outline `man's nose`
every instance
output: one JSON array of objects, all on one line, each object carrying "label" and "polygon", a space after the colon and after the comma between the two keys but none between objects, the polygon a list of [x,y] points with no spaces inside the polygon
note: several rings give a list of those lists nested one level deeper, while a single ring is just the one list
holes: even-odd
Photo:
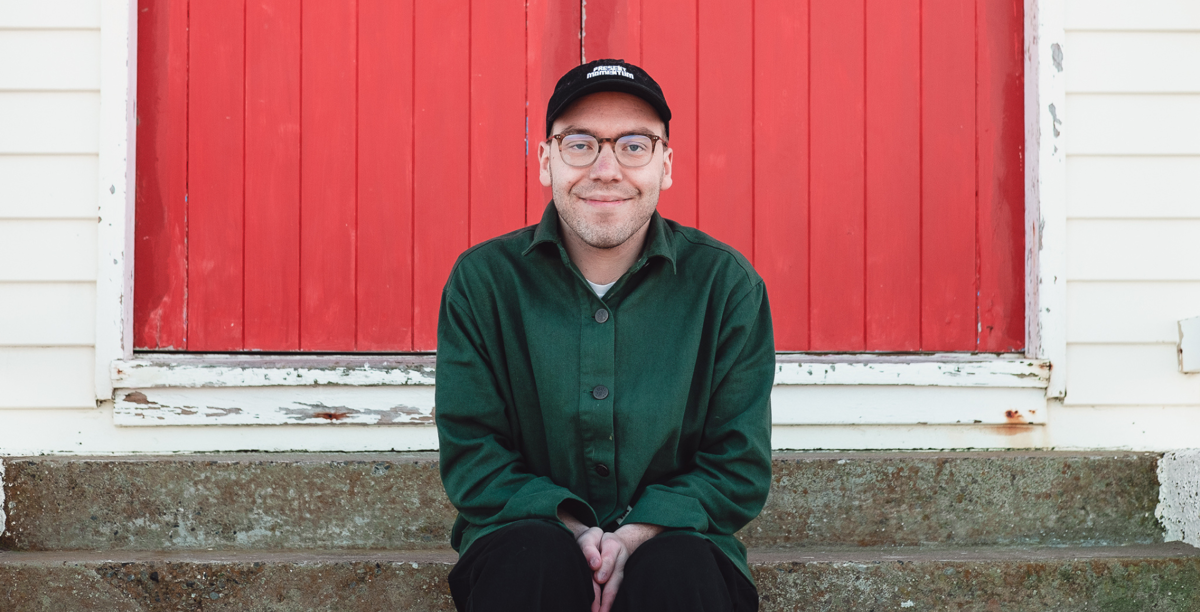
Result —
[{"label": "man's nose", "polygon": [[619,163],[616,158],[614,149],[612,145],[607,146],[601,145],[598,157],[592,165],[590,171],[590,177],[594,180],[609,181],[618,180],[621,176],[621,169]]}]

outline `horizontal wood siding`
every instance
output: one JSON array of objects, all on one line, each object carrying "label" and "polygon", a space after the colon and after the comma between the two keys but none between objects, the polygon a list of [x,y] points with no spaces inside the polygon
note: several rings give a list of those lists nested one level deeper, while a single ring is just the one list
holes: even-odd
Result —
[{"label": "horizontal wood siding", "polygon": [[[1200,416],[1200,376],[1179,372],[1177,320],[1200,314],[1200,204],[1200,79],[1192,68],[1200,59],[1200,4],[1186,0],[1157,0],[1135,3],[1071,0],[1068,4],[1068,37],[1064,50],[1068,95],[1063,121],[1067,139],[1068,261],[1067,397],[1061,413],[1064,427],[1094,422],[1089,440],[1127,445],[1150,436],[1164,444],[1170,441],[1164,425],[1192,429]],[[1063,439],[1083,438],[1064,432]]]},{"label": "horizontal wood siding", "polygon": [[0,200],[0,219],[95,219],[97,210],[98,158],[94,155],[28,155],[10,154],[0,156],[0,184],[5,185],[5,195]]},{"label": "horizontal wood siding", "polygon": [[[99,3],[94,0],[50,0],[46,2],[0,2],[0,407],[7,439],[0,441],[0,452],[9,452],[18,439],[55,421],[61,413],[44,409],[95,408],[94,379],[97,256],[98,140],[100,121]],[[17,423],[10,417],[21,411],[35,420]],[[67,448],[62,444],[45,444],[47,451]]]}]

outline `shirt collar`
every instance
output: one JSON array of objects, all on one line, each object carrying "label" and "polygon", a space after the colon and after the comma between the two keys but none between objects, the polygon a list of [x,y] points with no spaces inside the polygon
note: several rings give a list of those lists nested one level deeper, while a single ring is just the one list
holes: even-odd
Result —
[{"label": "shirt collar", "polygon": [[[651,218],[645,244],[639,262],[646,261],[653,257],[662,257],[671,263],[673,274],[676,270],[676,254],[671,230],[659,213],[655,211]],[[540,221],[535,229],[532,242],[521,254],[526,255],[535,249],[538,245],[549,242],[564,248],[560,231],[559,218],[555,205],[552,200],[547,206]]]}]

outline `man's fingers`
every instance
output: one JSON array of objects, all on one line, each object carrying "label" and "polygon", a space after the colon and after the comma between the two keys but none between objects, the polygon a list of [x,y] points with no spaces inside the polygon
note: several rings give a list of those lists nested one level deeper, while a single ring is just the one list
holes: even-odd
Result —
[{"label": "man's fingers", "polygon": [[601,563],[596,575],[597,582],[606,583],[612,575],[623,546],[621,542],[614,538],[607,537],[602,539],[600,549]]},{"label": "man's fingers", "polygon": [[590,569],[594,572],[600,568],[601,560],[601,550],[602,536],[603,532],[598,528],[593,527],[580,536],[577,541],[586,560]]},{"label": "man's fingers", "polygon": [[593,579],[594,596],[591,608],[591,612],[600,612],[602,601],[602,594],[600,584]]},{"label": "man's fingers", "polygon": [[610,612],[620,585],[623,579],[623,571],[617,571],[605,585],[602,594],[602,601],[598,612]]}]

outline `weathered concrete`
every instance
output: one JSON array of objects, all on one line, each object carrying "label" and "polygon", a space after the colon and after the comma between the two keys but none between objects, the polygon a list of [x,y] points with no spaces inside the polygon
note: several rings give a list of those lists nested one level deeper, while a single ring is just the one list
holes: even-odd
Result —
[{"label": "weathered concrete", "polygon": [[860,453],[776,455],[771,494],[763,513],[739,534],[748,546],[797,546],[838,544],[856,546],[907,545],[1114,545],[1162,542],[1162,531],[1153,514],[1158,500],[1157,455],[1142,453],[1003,452],[999,453]]},{"label": "weathered concrete", "polygon": [[1156,515],[1163,524],[1166,532],[1165,539],[1169,541],[1180,540],[1195,546],[1200,546],[1200,449],[1167,452],[1160,462],[1158,473],[1161,484],[1159,500]]},{"label": "weathered concrete", "polygon": [[[97,550],[373,548],[444,548],[455,513],[442,491],[434,454],[249,454],[102,458],[49,457],[8,459],[4,488],[9,523],[0,545],[15,550],[93,549]],[[771,496],[762,515],[739,534],[749,546],[793,546],[970,545],[1015,544],[1041,545],[1153,543],[1162,541],[1162,530],[1153,515],[1158,498],[1157,455],[1130,453],[895,453],[785,454],[776,456]]]},{"label": "weathered concrete", "polygon": [[20,550],[92,549],[96,550],[362,548],[436,548],[448,546],[448,534],[455,515],[440,483],[435,454],[394,454],[296,455],[254,454],[215,456],[115,458],[35,458],[6,461],[8,472],[4,487],[7,496],[8,524],[0,546]]},{"label": "weathered concrete", "polygon": [[[765,612],[810,610],[839,611],[888,610],[1055,611],[1193,611],[1200,608],[1200,551],[1180,543],[1120,548],[998,549],[898,551],[894,549],[813,550],[752,553],[751,559]],[[454,559],[453,554],[385,552],[276,552],[244,551],[235,553],[0,553],[0,595],[7,611],[18,612],[79,610],[134,611],[377,611],[452,611],[445,578]]]}]

